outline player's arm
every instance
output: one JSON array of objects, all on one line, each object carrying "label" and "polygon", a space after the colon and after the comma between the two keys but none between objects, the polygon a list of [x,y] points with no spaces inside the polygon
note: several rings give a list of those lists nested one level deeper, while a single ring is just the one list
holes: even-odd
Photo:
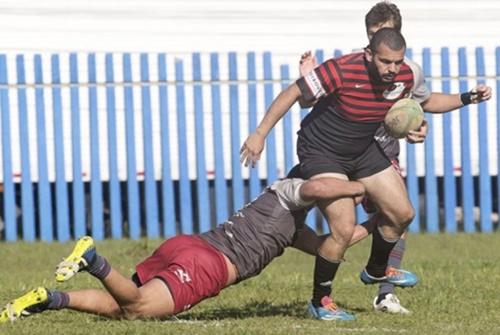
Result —
[{"label": "player's arm", "polygon": [[264,141],[270,131],[275,125],[286,113],[299,98],[303,98],[305,102],[309,102],[314,101],[333,92],[337,89],[341,88],[342,83],[341,76],[338,74],[334,64],[335,60],[332,59],[322,64],[317,68],[305,76],[300,78],[283,91],[274,99],[265,116],[255,131],[249,136],[240,149],[240,161],[247,167],[250,163],[253,167],[259,159],[264,147]]},{"label": "player's arm", "polygon": [[249,136],[243,144],[240,150],[240,161],[247,167],[250,163],[253,167],[259,159],[264,147],[264,143],[265,139],[271,130],[280,119],[284,116],[294,103],[298,100],[301,95],[301,91],[296,83],[293,83],[286,89],[279,94],[273,101],[263,119],[255,131],[251,134]]},{"label": "player's arm", "polygon": [[[297,232],[296,238],[291,246],[306,253],[312,255],[316,255],[318,249],[323,242],[330,234],[317,235],[313,229],[306,225]],[[370,234],[371,234],[375,226],[375,220],[372,218],[360,224],[355,226],[354,232],[350,242],[349,247],[357,243],[362,240]]]},{"label": "player's arm", "polygon": [[472,103],[480,103],[489,100],[492,95],[491,87],[484,85],[478,85],[470,91],[462,94],[451,94],[437,93],[433,92],[428,99],[421,104],[424,110],[431,113],[445,113]]},{"label": "player's arm", "polygon": [[351,197],[356,198],[361,197],[365,194],[365,189],[362,183],[355,181],[347,181],[334,178],[318,178],[316,179],[308,180],[301,185],[299,192],[300,197],[304,202],[309,203],[324,200],[333,200],[344,197]]},{"label": "player's arm", "polygon": [[414,87],[412,91],[412,98],[419,102],[424,110],[425,111],[431,113],[443,113],[451,111],[472,103],[478,103],[489,100],[492,95],[491,87],[484,85],[479,85],[468,92],[457,94],[448,94],[433,92],[431,92],[425,83],[425,78],[421,67],[413,61],[405,59],[405,63],[410,67],[414,75]]}]

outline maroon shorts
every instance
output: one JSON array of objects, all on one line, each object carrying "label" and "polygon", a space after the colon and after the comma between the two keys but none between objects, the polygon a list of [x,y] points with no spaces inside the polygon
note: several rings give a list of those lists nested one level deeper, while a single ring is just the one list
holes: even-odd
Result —
[{"label": "maroon shorts", "polygon": [[[370,214],[374,213],[378,210],[377,209],[375,205],[369,198],[365,196],[362,201],[362,205],[366,213]],[[397,171],[399,175],[403,178],[402,172],[401,168],[397,159],[392,159],[391,162],[393,168]]]},{"label": "maroon shorts", "polygon": [[175,304],[174,313],[176,314],[190,308],[206,298],[215,296],[227,285],[228,275],[228,269],[223,254],[217,250],[207,242],[196,236],[188,235],[180,235],[164,241],[152,255],[136,266],[136,274],[141,285],[154,278],[158,278],[164,281],[169,288]]}]

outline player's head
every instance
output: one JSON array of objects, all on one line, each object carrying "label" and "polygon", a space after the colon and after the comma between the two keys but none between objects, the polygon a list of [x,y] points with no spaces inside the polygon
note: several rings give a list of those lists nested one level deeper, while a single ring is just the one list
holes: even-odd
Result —
[{"label": "player's head", "polygon": [[380,28],[373,36],[368,47],[365,50],[365,57],[369,64],[370,73],[374,78],[375,80],[385,82],[392,82],[394,78],[399,72],[404,61],[404,57],[406,49],[406,43],[404,38],[398,30],[393,28]]},{"label": "player's head", "polygon": [[383,27],[393,28],[401,32],[402,20],[400,12],[397,6],[387,1],[382,1],[373,6],[370,10],[365,16],[365,25],[367,33],[368,38],[370,41],[376,31]]}]

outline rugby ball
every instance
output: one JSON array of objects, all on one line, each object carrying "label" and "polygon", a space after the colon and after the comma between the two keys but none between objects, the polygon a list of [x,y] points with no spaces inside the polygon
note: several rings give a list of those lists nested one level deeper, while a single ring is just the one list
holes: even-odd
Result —
[{"label": "rugby ball", "polygon": [[406,137],[410,131],[419,129],[424,119],[424,113],[422,108],[418,102],[409,98],[403,98],[395,103],[389,110],[386,115],[384,121],[384,125],[385,129],[389,135],[398,139]]}]

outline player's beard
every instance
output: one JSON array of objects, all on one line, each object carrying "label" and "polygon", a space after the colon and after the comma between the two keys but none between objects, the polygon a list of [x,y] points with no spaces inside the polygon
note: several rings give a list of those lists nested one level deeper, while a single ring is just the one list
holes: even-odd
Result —
[{"label": "player's beard", "polygon": [[372,63],[368,63],[368,67],[369,75],[373,82],[374,82],[377,84],[386,84],[391,83],[394,81],[395,75],[392,76],[392,79],[388,80],[386,80],[379,74],[378,70],[374,64]]},{"label": "player's beard", "polygon": [[395,74],[391,74],[393,73],[390,74],[386,74],[381,77],[381,80],[385,83],[390,83],[394,82],[395,76]]}]

